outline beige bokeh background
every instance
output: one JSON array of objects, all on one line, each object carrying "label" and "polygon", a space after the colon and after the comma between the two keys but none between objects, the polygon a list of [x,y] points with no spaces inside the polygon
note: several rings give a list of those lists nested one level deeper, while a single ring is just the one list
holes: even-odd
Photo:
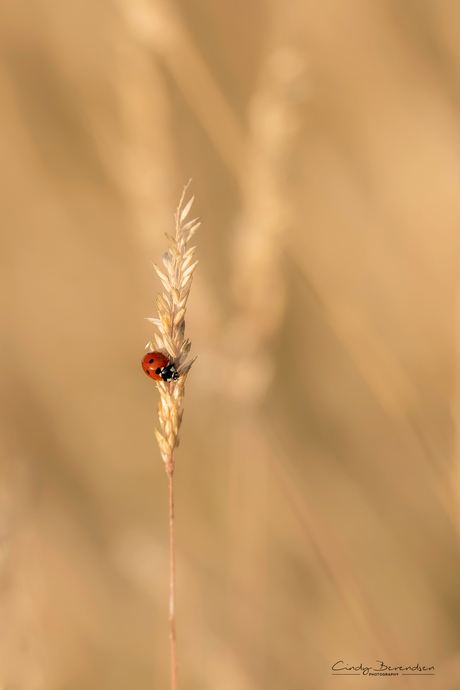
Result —
[{"label": "beige bokeh background", "polygon": [[[189,378],[176,484],[180,688],[186,690],[350,690],[356,687],[459,690],[460,563],[457,526],[456,457],[460,195],[460,3],[446,0],[181,0],[16,0],[0,7],[0,171],[2,262],[0,542],[0,690],[141,690],[168,688],[167,588],[168,584],[167,483],[154,436],[158,392],[139,368],[160,284],[150,264],[159,261],[183,184],[192,176],[196,213],[203,216],[187,329],[198,359]],[[333,678],[330,665],[341,658],[348,664],[436,665],[434,678]]]}]

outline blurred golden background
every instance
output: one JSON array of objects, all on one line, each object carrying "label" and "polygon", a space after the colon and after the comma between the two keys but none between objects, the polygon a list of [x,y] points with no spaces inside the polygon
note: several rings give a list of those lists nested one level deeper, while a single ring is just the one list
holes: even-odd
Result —
[{"label": "blurred golden background", "polygon": [[[197,238],[199,264],[189,304],[187,329],[197,361],[189,377],[176,475],[179,682],[182,690],[350,690],[356,687],[460,689],[460,561],[458,545],[458,331],[460,186],[460,3],[447,0],[181,0],[16,0],[0,7],[0,150],[3,307],[1,385],[0,558],[0,690],[144,690],[169,687],[167,482],[154,435],[158,394],[140,367],[160,284],[150,263],[160,261],[183,185],[192,177],[196,211],[204,220]],[[432,678],[334,677],[330,666],[340,659],[347,664],[436,665]]]}]

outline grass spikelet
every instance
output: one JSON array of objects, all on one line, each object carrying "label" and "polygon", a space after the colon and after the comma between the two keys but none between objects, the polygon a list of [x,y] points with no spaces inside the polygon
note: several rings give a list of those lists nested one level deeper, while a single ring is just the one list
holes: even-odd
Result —
[{"label": "grass spikelet", "polygon": [[193,274],[198,262],[191,263],[196,247],[187,248],[187,243],[191,236],[191,232],[196,230],[200,224],[198,218],[185,223],[195,198],[193,196],[184,207],[184,199],[190,182],[184,189],[175,216],[175,237],[165,233],[169,243],[168,251],[163,254],[162,260],[166,273],[155,265],[155,269],[163,285],[165,292],[157,298],[159,318],[147,319],[157,326],[160,334],[155,334],[155,341],[148,344],[152,350],[159,348],[167,355],[179,374],[179,379],[170,382],[156,381],[162,402],[159,407],[159,417],[161,432],[157,431],[157,438],[168,475],[174,471],[174,452],[179,436],[181,416],[180,409],[184,393],[185,381],[193,361],[185,363],[190,347],[190,342],[184,339],[186,306],[193,280]]}]

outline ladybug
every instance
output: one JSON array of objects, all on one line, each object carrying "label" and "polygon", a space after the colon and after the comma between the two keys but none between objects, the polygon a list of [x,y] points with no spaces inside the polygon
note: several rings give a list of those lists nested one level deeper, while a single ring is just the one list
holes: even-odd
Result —
[{"label": "ladybug", "polygon": [[168,358],[162,352],[149,352],[142,358],[142,368],[147,375],[156,380],[170,381],[178,379],[179,375],[176,370],[173,364],[170,364]]}]

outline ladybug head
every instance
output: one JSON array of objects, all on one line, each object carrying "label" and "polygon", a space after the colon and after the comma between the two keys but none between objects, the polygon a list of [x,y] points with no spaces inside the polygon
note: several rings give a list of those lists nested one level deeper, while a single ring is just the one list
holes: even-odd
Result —
[{"label": "ladybug head", "polygon": [[179,375],[175,368],[173,364],[169,364],[162,369],[157,371],[165,382],[178,379]]}]

